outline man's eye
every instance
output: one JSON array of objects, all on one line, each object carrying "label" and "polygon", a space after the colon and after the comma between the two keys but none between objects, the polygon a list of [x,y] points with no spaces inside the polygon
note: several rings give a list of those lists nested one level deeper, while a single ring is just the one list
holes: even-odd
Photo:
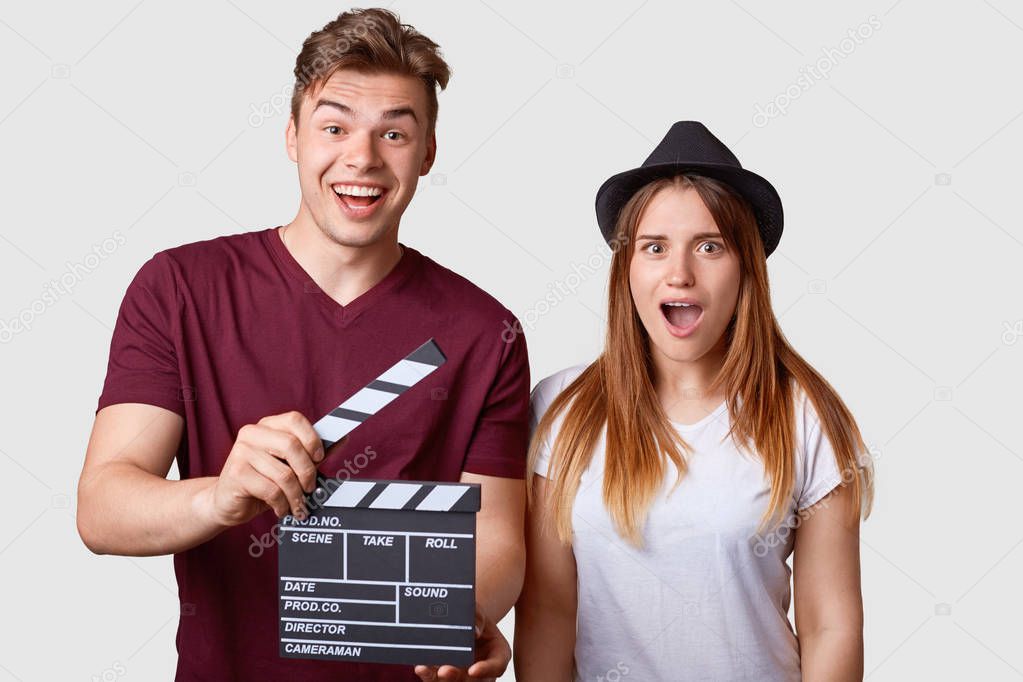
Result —
[{"label": "man's eye", "polygon": [[338,126],[329,126],[324,129],[331,135],[336,135],[341,133],[342,129]]},{"label": "man's eye", "polygon": [[395,141],[400,139],[404,137],[404,135],[397,131],[390,131],[385,134],[385,138],[389,140]]}]

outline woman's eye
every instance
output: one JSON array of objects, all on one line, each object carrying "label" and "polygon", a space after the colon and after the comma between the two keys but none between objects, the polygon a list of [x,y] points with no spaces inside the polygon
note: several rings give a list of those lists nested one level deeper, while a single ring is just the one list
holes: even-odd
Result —
[{"label": "woman's eye", "polygon": [[647,252],[653,254],[658,255],[664,253],[664,248],[661,244],[655,243],[651,243],[644,247]]},{"label": "woman's eye", "polygon": [[704,242],[700,247],[710,246],[714,249],[710,251],[705,251],[705,253],[715,253],[721,250],[723,248],[715,242]]}]

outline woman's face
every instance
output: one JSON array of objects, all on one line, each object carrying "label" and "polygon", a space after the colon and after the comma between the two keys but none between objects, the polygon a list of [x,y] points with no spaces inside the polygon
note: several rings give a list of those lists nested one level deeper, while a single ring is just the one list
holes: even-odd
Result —
[{"label": "woman's face", "polygon": [[651,352],[671,360],[685,362],[697,361],[715,347],[721,339],[735,311],[740,283],[740,266],[737,254],[728,248],[712,216],[695,190],[668,187],[652,197],[641,217],[636,232],[635,246],[630,265],[630,287],[635,306],[651,341]]}]

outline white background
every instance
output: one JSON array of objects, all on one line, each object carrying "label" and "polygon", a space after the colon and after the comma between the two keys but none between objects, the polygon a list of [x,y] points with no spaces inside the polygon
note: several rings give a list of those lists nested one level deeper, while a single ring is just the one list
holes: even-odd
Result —
[{"label": "white background", "polygon": [[[595,189],[610,174],[639,164],[675,119],[702,120],[751,168],[772,180],[785,202],[786,232],[769,264],[775,310],[789,339],[836,387],[856,415],[877,461],[879,499],[862,533],[867,679],[1015,680],[1023,676],[1020,617],[1023,564],[1023,441],[1019,426],[1023,326],[1019,150],[1023,141],[1023,91],[1017,86],[1023,47],[1023,7],[1005,0],[933,4],[917,0],[852,3],[671,2],[569,3],[489,1],[392,3],[402,16],[441,44],[455,74],[441,100],[438,161],[402,222],[401,239],[495,294],[526,323],[534,382],[565,366],[591,359],[602,343],[607,258],[592,211]],[[0,377],[0,486],[6,519],[0,528],[0,602],[3,615],[0,680],[171,679],[177,602],[170,558],[93,557],[75,531],[75,487],[104,374],[111,331],[123,291],[139,266],[155,252],[178,244],[285,223],[295,214],[300,190],[283,144],[294,57],[304,38],[345,8],[334,3],[104,1],[0,4],[0,134],[3,223],[0,233]],[[46,301],[43,289],[90,256],[70,292]],[[785,114],[754,116],[772,102],[785,104]],[[572,290],[551,306],[544,297],[560,285]],[[578,269],[592,257],[604,264],[594,273]],[[827,79],[807,74],[810,67],[830,69]],[[12,332],[18,318],[32,328]]]}]

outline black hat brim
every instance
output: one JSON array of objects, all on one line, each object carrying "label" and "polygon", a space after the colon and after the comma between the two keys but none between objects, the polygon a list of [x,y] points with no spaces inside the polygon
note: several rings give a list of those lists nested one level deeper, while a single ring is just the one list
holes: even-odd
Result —
[{"label": "black hat brim", "polygon": [[679,163],[661,163],[648,165],[619,173],[606,180],[598,190],[596,200],[596,214],[601,232],[607,242],[612,242],[621,209],[636,192],[651,181],[684,173],[703,175],[723,182],[731,187],[751,204],[756,217],[766,257],[774,251],[780,240],[783,227],[783,212],[781,199],[770,182],[753,172],[733,165],[706,163],[693,164]]}]

